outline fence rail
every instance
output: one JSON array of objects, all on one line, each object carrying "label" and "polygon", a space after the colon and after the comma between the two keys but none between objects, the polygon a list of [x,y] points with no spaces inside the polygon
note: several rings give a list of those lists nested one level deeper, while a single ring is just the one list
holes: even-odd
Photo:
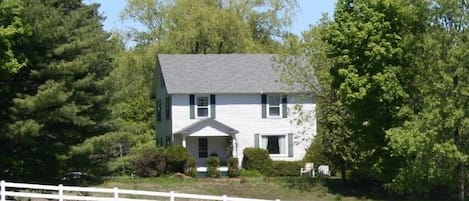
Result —
[{"label": "fence rail", "polygon": [[[66,200],[89,201],[139,201],[162,200],[177,201],[178,198],[196,200],[230,201],[273,201],[271,200],[257,199],[233,197],[230,197],[226,195],[219,196],[194,194],[178,193],[173,191],[169,192],[158,192],[150,191],[132,190],[113,188],[100,188],[86,187],[64,186],[61,184],[57,186],[51,185],[44,185],[7,182],[2,180],[0,183],[0,201],[6,201],[7,197],[20,198],[52,199],[62,201]],[[145,196],[145,199],[129,198],[129,196]],[[89,195],[91,193],[101,193],[101,196]],[[281,201],[277,199],[276,201]]]}]

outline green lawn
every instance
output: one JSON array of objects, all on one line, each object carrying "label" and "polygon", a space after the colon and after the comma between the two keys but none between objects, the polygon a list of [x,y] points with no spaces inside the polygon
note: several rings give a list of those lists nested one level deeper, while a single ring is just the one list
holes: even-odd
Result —
[{"label": "green lawn", "polygon": [[[351,201],[362,200],[373,200],[362,197],[357,197],[355,193],[343,186],[334,184],[334,182],[339,183],[338,179],[326,179],[328,180],[314,179],[305,177],[301,178],[297,177],[283,178],[253,177],[245,177],[234,179],[222,178],[218,179],[202,178],[188,178],[184,179],[171,176],[165,176],[156,178],[137,178],[133,179],[120,177],[106,180],[100,187],[116,187],[124,189],[130,189],[156,191],[173,191],[183,193],[203,194],[212,195],[221,195],[225,194],[229,196],[250,198],[269,199],[279,199],[283,201],[293,200],[296,201],[316,201],[339,200]],[[331,185],[336,186],[335,190],[331,190],[324,186]],[[354,193],[355,196],[349,195]]]}]

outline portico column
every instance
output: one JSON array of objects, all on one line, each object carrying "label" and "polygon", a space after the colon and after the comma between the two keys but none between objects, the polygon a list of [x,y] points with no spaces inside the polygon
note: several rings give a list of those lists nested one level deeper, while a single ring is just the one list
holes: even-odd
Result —
[{"label": "portico column", "polygon": [[233,136],[232,141],[232,148],[233,146],[232,153],[232,157],[237,157],[237,149],[236,140]]},{"label": "portico column", "polygon": [[182,137],[182,146],[186,148],[186,135],[183,134]]}]

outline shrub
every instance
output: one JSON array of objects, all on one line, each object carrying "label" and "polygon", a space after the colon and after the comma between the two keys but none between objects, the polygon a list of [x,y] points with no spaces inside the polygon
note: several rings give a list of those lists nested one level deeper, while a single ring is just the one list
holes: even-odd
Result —
[{"label": "shrub", "polygon": [[186,162],[185,167],[185,175],[193,177],[197,177],[197,166],[196,162],[197,163],[195,158],[191,157],[189,157]]},{"label": "shrub", "polygon": [[266,173],[272,165],[272,161],[267,150],[259,148],[245,148],[243,152],[244,154],[243,162],[242,163],[243,167],[247,170],[256,170],[262,173]]},{"label": "shrub", "polygon": [[239,177],[240,173],[239,164],[238,158],[230,158],[228,164],[228,177],[232,178]]},{"label": "shrub", "polygon": [[165,156],[163,151],[159,151],[157,152],[145,152],[140,155],[133,161],[136,175],[142,177],[146,177],[159,176],[164,173],[166,165],[166,163]]},{"label": "shrub", "polygon": [[167,167],[168,171],[173,172],[184,172],[184,166],[186,162],[186,161],[189,157],[189,154],[187,149],[180,145],[170,145],[166,150],[166,157]]},{"label": "shrub", "polygon": [[220,177],[220,172],[218,170],[219,165],[219,161],[218,157],[208,157],[207,160],[208,168],[207,172],[207,176],[210,177],[215,178]]},{"label": "shrub", "polygon": [[268,172],[267,174],[270,176],[299,176],[300,174],[299,172],[300,170],[303,166],[303,162],[301,161],[273,161],[272,166],[272,167]]}]

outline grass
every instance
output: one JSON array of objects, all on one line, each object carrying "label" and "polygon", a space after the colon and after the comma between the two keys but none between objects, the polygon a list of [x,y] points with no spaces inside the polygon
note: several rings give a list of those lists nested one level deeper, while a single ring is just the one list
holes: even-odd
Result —
[{"label": "grass", "polygon": [[[346,201],[369,200],[363,196],[359,197],[335,193],[324,186],[328,185],[326,180],[314,178],[301,177],[268,178],[270,177],[254,177],[252,173],[248,173],[249,176],[244,176],[235,179],[223,178],[216,179],[206,178],[189,178],[183,179],[168,175],[156,178],[136,178],[132,179],[123,177],[108,179],[99,187],[116,187],[124,189],[130,189],[156,191],[174,191],[182,193],[204,194],[211,195],[221,195],[225,194],[229,196],[250,198],[267,199],[279,199],[283,201],[336,201],[341,200]],[[338,179],[327,179],[333,181]],[[341,185],[339,188],[343,188]]]}]

